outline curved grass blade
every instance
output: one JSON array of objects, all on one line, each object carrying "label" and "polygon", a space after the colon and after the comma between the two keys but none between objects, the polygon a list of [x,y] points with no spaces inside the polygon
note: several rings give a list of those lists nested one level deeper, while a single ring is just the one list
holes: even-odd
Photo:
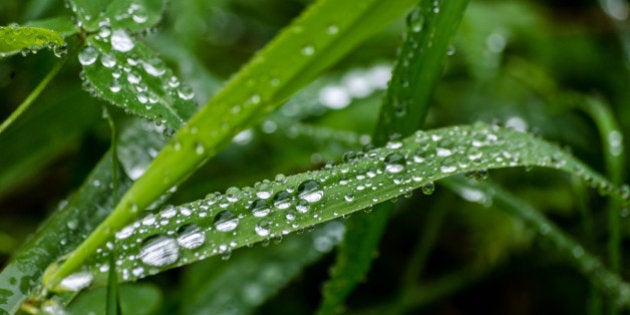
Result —
[{"label": "curved grass blade", "polygon": [[120,29],[124,28],[133,31],[139,31],[144,30],[153,26],[159,22],[165,4],[165,0],[116,0],[112,1],[108,0],[69,0],[70,8],[77,17],[78,26],[88,31],[92,32],[96,31],[105,26],[115,29]]},{"label": "curved grass blade", "polygon": [[343,236],[344,230],[343,224],[338,221],[332,221],[318,227],[315,231],[300,235],[287,237],[281,244],[264,247],[258,247],[235,253],[230,257],[229,262],[219,260],[209,261],[203,264],[196,264],[186,270],[187,279],[183,294],[189,298],[183,305],[179,313],[184,314],[222,314],[228,312],[232,314],[246,314],[250,313],[298,275],[306,265],[313,263],[334,248],[340,241]]},{"label": "curved grass blade", "polygon": [[124,196],[109,218],[75,251],[63,265],[44,278],[48,286],[54,286],[78,267],[115,232],[139,215],[139,210],[144,209],[166,191],[186,178],[218,150],[227,144],[241,130],[250,125],[275,108],[285,99],[339,59],[355,45],[397,17],[412,5],[416,0],[400,0],[384,2],[379,0],[353,1],[320,0],[314,4],[260,52],[229,83],[180,130],[160,153],[147,171]]},{"label": "curved grass blade", "polygon": [[161,59],[149,48],[142,43],[135,41],[125,30],[119,29],[87,38],[87,44],[79,54],[79,60],[83,67],[83,79],[88,85],[88,90],[95,96],[106,100],[117,106],[121,107],[134,114],[148,118],[175,130],[196,111],[196,104],[193,99],[194,93],[190,87],[182,84],[179,80]]},{"label": "curved grass blade", "polygon": [[[524,133],[479,123],[474,126],[460,126],[418,133],[388,147],[372,150],[353,161],[327,169],[290,176],[275,182],[264,182],[251,187],[229,189],[225,195],[211,194],[205,199],[177,207],[169,206],[155,214],[149,214],[119,230],[110,242],[116,242],[115,258],[120,279],[130,281],[210,257],[227,253],[235,249],[280,236],[350,214],[402,195],[451,175],[497,168],[524,166],[538,166],[559,169],[576,175],[617,198],[628,198],[621,190],[558,147]],[[79,274],[89,274],[93,284],[104,284],[111,252],[106,245],[100,248],[88,261]]]},{"label": "curved grass blade", "polygon": [[35,51],[44,48],[48,48],[61,47],[65,45],[65,42],[62,35],[52,30],[39,27],[15,26],[0,26],[0,58],[1,58],[13,55],[23,51]]},{"label": "curved grass blade", "polygon": [[520,219],[529,227],[534,230],[546,240],[550,241],[554,248],[555,253],[573,266],[590,282],[613,301],[617,307],[630,307],[630,284],[626,283],[616,272],[607,270],[603,263],[595,256],[587,251],[575,240],[565,233],[545,217],[542,213],[498,186],[488,182],[467,182],[460,178],[452,178],[444,181],[447,186],[465,198],[472,192],[476,195],[482,195],[484,202],[492,202],[509,214]]},{"label": "curved grass blade", "polygon": [[[384,145],[391,135],[408,136],[421,126],[427,114],[433,89],[441,77],[448,50],[469,1],[465,0],[450,0],[446,1],[422,1],[407,18],[406,39],[402,47],[384,100],[374,136],[375,145]],[[334,314],[342,311],[344,301],[354,288],[366,275],[378,249],[378,245],[387,223],[393,205],[385,203],[378,205],[374,215],[353,217],[348,220],[346,237],[339,248],[335,265],[331,268],[331,279],[324,285],[322,302],[318,314]]]}]

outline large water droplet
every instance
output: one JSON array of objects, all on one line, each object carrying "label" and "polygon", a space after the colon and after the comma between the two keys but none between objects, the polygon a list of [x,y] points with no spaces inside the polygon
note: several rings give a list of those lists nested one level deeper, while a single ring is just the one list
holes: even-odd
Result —
[{"label": "large water droplet", "polygon": [[147,265],[157,267],[169,265],[177,261],[179,257],[179,248],[175,239],[165,236],[154,236],[146,239],[139,255],[140,260]]},{"label": "large water droplet", "polygon": [[215,216],[214,221],[215,228],[219,231],[224,232],[228,232],[233,230],[238,227],[239,220],[230,210],[225,210],[220,212]]},{"label": "large water droplet", "polygon": [[113,32],[111,38],[112,49],[122,52],[127,52],[134,48],[135,45],[133,41],[129,36],[126,31],[122,29],[118,29]]},{"label": "large water droplet", "polygon": [[92,283],[93,279],[93,275],[88,272],[78,272],[68,276],[61,281],[59,285],[59,289],[63,290],[74,291],[78,291],[83,289],[87,287]]},{"label": "large water droplet", "polygon": [[405,163],[405,159],[404,156],[398,153],[392,153],[388,155],[387,155],[384,160],[385,169],[387,172],[392,174],[399,173],[404,170]]},{"label": "large water droplet", "polygon": [[143,61],[142,65],[146,72],[151,75],[156,77],[160,76],[166,72],[166,66],[164,62],[160,59],[158,58],[153,58],[148,61]]},{"label": "large water droplet", "polygon": [[102,55],[101,59],[101,63],[104,67],[109,68],[111,68],[115,66],[116,64],[116,57],[112,54],[108,54],[106,53]]},{"label": "large water droplet", "polygon": [[298,194],[299,198],[305,200],[310,203],[316,202],[322,199],[324,193],[321,188],[320,184],[313,180],[308,180],[301,183],[298,187]]},{"label": "large water droplet", "polygon": [[192,224],[188,224],[179,228],[178,231],[177,243],[181,246],[188,249],[193,249],[197,248],[202,245],[205,241],[205,233],[196,225]]},{"label": "large water droplet", "polygon": [[87,66],[93,64],[96,60],[98,56],[98,51],[92,46],[87,46],[79,53],[78,57],[79,61],[83,66]]}]

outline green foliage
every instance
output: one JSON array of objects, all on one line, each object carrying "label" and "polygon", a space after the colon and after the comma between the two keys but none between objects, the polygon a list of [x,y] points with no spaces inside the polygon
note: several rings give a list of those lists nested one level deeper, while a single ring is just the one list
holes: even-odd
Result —
[{"label": "green foliage", "polygon": [[[253,1],[69,0],[65,8],[57,2],[7,0],[0,7],[0,33],[0,87],[0,262],[0,314],[168,314],[335,313],[386,314],[474,312],[509,313],[514,308],[562,313],[617,314],[630,308],[630,285],[625,281],[628,258],[622,246],[630,227],[626,221],[630,197],[625,171],[624,136],[628,131],[630,93],[624,5],[585,2],[570,8],[531,2],[374,0],[364,1]],[[33,54],[49,46],[55,53]]]}]

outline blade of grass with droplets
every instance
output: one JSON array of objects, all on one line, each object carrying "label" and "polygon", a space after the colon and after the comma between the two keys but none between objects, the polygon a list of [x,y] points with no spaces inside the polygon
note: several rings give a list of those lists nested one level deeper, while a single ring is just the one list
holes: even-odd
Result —
[{"label": "blade of grass with droplets", "polygon": [[[433,89],[441,77],[448,50],[469,0],[450,0],[448,1],[422,1],[407,18],[406,38],[401,50],[388,87],[374,135],[375,145],[384,145],[391,135],[408,136],[421,126],[427,114]],[[387,203],[378,205],[374,215],[353,217],[347,221],[347,233],[339,249],[336,262],[331,271],[331,279],[324,285],[322,302],[318,313],[323,314],[334,314],[342,311],[344,301],[354,288],[367,274],[385,228],[393,205]]]},{"label": "blade of grass with droplets", "polygon": [[82,77],[88,85],[87,90],[97,97],[104,99],[132,113],[155,121],[172,129],[176,129],[193,114],[196,109],[196,105],[193,99],[194,93],[190,87],[182,84],[179,80],[161,59],[149,48],[142,43],[135,41],[125,29],[109,30],[102,34],[89,37],[86,45],[79,54],[79,60],[83,67]]},{"label": "blade of grass with droplets", "polygon": [[14,26],[0,26],[0,58],[10,56],[26,50],[31,51],[35,51],[44,48],[60,47],[65,45],[65,42],[61,34],[49,29],[38,27]]},{"label": "blade of grass with droplets", "polygon": [[414,0],[400,0],[384,2],[379,0],[361,1],[346,1],[322,0],[315,3],[299,17],[248,63],[217,95],[192,118],[186,126],[177,132],[169,144],[161,151],[145,174],[139,179],[125,195],[112,214],[59,268],[48,274],[44,281],[50,286],[55,285],[79,266],[116,231],[139,215],[139,210],[145,208],[166,191],[186,178],[230,140],[238,132],[278,106],[286,98],[340,58],[358,43],[399,16],[413,4]]},{"label": "blade of grass with droplets", "polygon": [[[355,160],[326,169],[290,176],[275,182],[260,183],[251,187],[229,189],[225,195],[211,194],[205,199],[176,207],[170,206],[131,223],[115,233],[115,241],[119,250],[115,254],[119,276],[123,281],[130,281],[210,257],[227,253],[235,249],[280,236],[350,214],[396,197],[407,194],[413,190],[452,175],[489,169],[524,166],[538,166],[559,169],[576,175],[618,198],[627,198],[623,191],[556,146],[524,133],[479,123],[473,126],[459,126],[418,133],[403,140],[393,148],[388,147],[371,150]],[[107,246],[102,246],[92,255],[78,274],[89,275],[84,284],[103,284],[111,252]]]},{"label": "blade of grass with droplets", "polygon": [[470,194],[471,190],[478,194],[484,195],[484,199],[489,200],[501,209],[513,216],[517,217],[551,243],[554,247],[554,252],[576,268],[583,276],[603,293],[612,299],[616,306],[627,308],[630,304],[630,284],[626,283],[619,275],[612,270],[607,270],[603,263],[594,255],[585,250],[578,242],[565,233],[538,211],[522,200],[511,194],[500,187],[489,182],[477,182],[465,181],[461,178],[454,178],[443,181],[447,186],[461,195]]}]

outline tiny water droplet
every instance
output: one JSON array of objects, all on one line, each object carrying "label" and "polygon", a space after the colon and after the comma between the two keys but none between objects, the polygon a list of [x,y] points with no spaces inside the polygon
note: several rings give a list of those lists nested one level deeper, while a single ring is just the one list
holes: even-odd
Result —
[{"label": "tiny water droplet", "polygon": [[327,34],[332,35],[334,35],[338,33],[339,31],[338,25],[332,24],[328,26],[326,32],[327,30]]},{"label": "tiny water droplet", "polygon": [[184,100],[189,100],[193,99],[194,95],[194,93],[193,89],[189,86],[185,85],[183,85],[178,89],[177,93],[180,98]]},{"label": "tiny water droplet", "polygon": [[315,48],[311,45],[307,45],[302,48],[301,53],[305,56],[310,56],[314,54],[315,50]]},{"label": "tiny water droplet", "polygon": [[435,186],[433,182],[429,182],[427,183],[421,187],[422,193],[426,195],[431,195],[435,190]]}]

